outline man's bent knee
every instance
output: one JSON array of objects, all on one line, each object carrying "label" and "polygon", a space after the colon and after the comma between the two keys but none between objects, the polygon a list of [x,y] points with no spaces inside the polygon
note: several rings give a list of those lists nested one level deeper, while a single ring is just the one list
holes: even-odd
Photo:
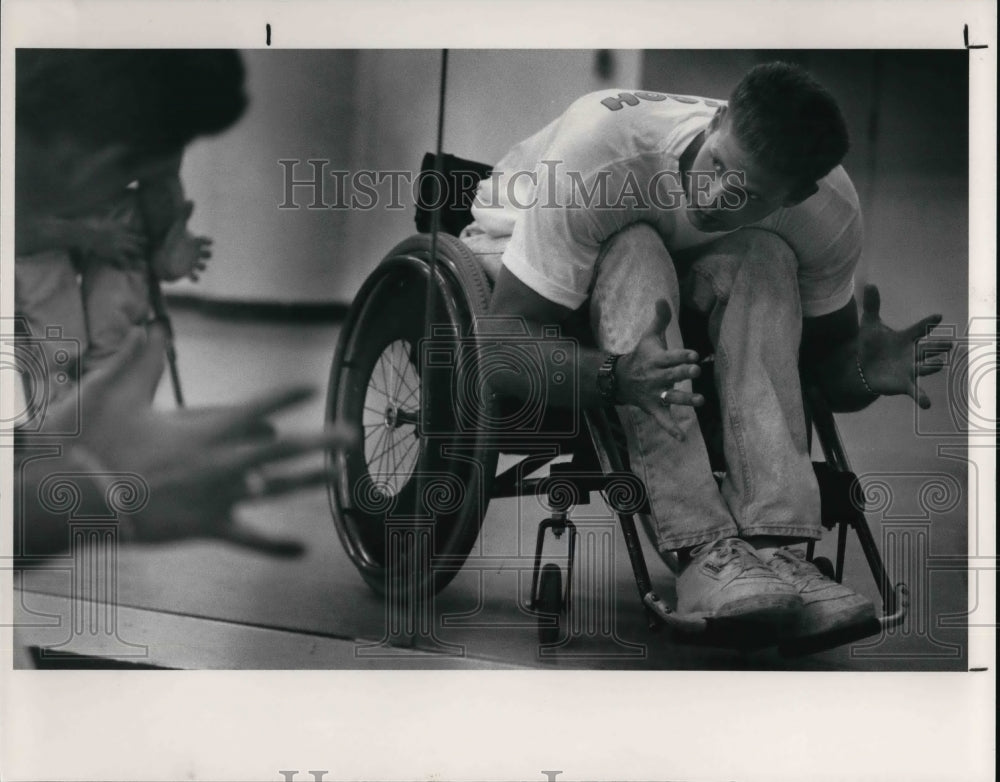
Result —
[{"label": "man's bent knee", "polygon": [[708,312],[716,302],[728,302],[733,293],[743,290],[760,299],[786,300],[796,306],[798,302],[797,258],[793,250],[781,236],[762,229],[746,228],[715,240],[698,254],[691,267],[692,272],[686,282],[684,299],[698,311]]},{"label": "man's bent knee", "polygon": [[604,252],[619,251],[629,254],[638,253],[653,253],[665,251],[664,240],[652,225],[642,222],[638,222],[626,226],[606,240]]},{"label": "man's bent knee", "polygon": [[631,350],[655,317],[657,300],[665,300],[669,303],[676,319],[680,304],[680,291],[672,260],[658,232],[648,224],[638,222],[623,229],[611,237],[603,244],[597,265],[590,301],[591,325],[598,342],[606,349],[621,353]]},{"label": "man's bent knee", "polygon": [[712,244],[706,254],[718,254],[730,258],[740,273],[784,280],[795,279],[797,272],[797,258],[795,252],[782,237],[770,231],[757,228],[745,228],[734,233],[721,238]]},{"label": "man's bent knee", "polygon": [[748,271],[753,274],[773,277],[784,280],[796,280],[798,264],[796,254],[790,246],[781,236],[767,230],[748,228],[738,233],[743,235],[739,239],[745,264],[749,264]]}]

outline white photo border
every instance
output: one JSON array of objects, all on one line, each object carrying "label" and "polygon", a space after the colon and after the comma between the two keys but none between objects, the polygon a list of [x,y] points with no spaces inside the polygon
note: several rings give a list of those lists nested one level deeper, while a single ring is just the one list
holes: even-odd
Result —
[{"label": "white photo border", "polygon": [[[989,668],[984,673],[854,674],[653,672],[112,672],[11,670],[10,600],[0,598],[0,776],[5,779],[202,780],[281,780],[280,769],[325,771],[325,780],[544,780],[543,770],[560,770],[564,780],[994,779],[995,632],[969,631],[969,665]],[[970,316],[996,316],[996,6],[987,0],[867,2],[774,1],[464,2],[222,2],[5,0],[2,7],[2,195],[0,303],[4,314],[13,309],[13,59],[16,46],[91,47],[265,47],[265,24],[271,25],[274,48],[773,48],[962,49],[964,24],[969,26],[970,59]],[[4,520],[1,556],[10,556],[11,453],[4,448],[0,501]],[[976,449],[980,475],[995,475],[995,451]],[[994,530],[981,524],[978,552],[995,552]],[[995,497],[979,497],[979,518],[995,518]],[[11,570],[0,570],[0,596],[12,594]],[[3,372],[2,405],[9,406],[13,379]]]}]

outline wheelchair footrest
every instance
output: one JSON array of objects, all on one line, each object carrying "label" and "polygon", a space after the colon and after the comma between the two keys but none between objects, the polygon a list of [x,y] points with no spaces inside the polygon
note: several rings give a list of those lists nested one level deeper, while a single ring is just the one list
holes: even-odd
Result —
[{"label": "wheelchair footrest", "polygon": [[879,618],[879,622],[882,630],[890,629],[899,625],[903,622],[907,615],[909,607],[909,590],[905,583],[900,582],[895,585],[893,592],[893,600],[891,604],[895,610]]},{"label": "wheelchair footrest", "polygon": [[803,639],[787,641],[779,645],[778,650],[783,657],[796,657],[808,655],[828,650],[864,639],[882,633],[882,627],[879,618],[870,618],[862,622],[837,630]]},{"label": "wheelchair footrest", "polygon": [[693,634],[704,632],[706,625],[706,619],[699,617],[695,617],[675,612],[660,598],[654,592],[650,591],[643,598],[644,605],[652,611],[654,615],[670,628],[682,633]]},{"label": "wheelchair footrest", "polygon": [[894,612],[878,617],[873,617],[853,625],[830,632],[805,639],[789,641],[779,645],[779,653],[786,657],[795,657],[817,653],[883,633],[887,629],[901,624],[907,615],[909,604],[909,593],[905,584],[897,583],[893,591],[893,601],[888,604],[895,607]]}]

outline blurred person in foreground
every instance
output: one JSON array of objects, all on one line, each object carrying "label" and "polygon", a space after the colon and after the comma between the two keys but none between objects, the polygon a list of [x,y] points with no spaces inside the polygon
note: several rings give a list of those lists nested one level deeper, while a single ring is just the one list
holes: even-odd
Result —
[{"label": "blurred person in foreground", "polygon": [[[311,392],[302,388],[287,389],[235,406],[165,411],[153,409],[152,398],[163,370],[166,335],[162,325],[140,323],[116,343],[116,351],[69,392],[51,400],[49,386],[36,390],[28,416],[15,431],[15,557],[43,557],[69,547],[68,513],[48,496],[47,478],[70,475],[80,495],[76,514],[107,514],[109,499],[123,475],[135,480],[142,501],[119,519],[122,540],[159,541],[193,537],[214,537],[275,554],[298,553],[298,543],[266,537],[235,522],[233,512],[236,503],[323,482],[323,472],[278,476],[265,471],[272,463],[322,449],[335,449],[352,440],[353,433],[340,429],[301,439],[278,438],[265,417],[304,400]],[[183,149],[195,138],[223,132],[241,118],[246,106],[243,65],[237,52],[220,50],[21,50],[16,55],[15,246],[30,248],[41,224],[51,232],[42,241],[52,243],[51,231],[109,210],[135,182],[173,181]]]}]

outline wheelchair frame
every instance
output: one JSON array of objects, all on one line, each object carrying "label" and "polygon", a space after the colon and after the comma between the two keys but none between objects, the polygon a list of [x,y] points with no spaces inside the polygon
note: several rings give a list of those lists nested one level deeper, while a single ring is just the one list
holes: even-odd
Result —
[{"label": "wheelchair frame", "polygon": [[[557,640],[560,619],[572,598],[572,576],[575,530],[569,515],[573,502],[566,502],[565,491],[554,492],[555,485],[572,485],[575,496],[588,499],[593,490],[601,493],[616,516],[623,535],[641,601],[645,607],[652,627],[661,624],[687,635],[705,634],[711,622],[678,614],[654,591],[635,523],[647,509],[616,500],[609,488],[616,481],[639,481],[628,469],[613,411],[593,410],[583,413],[584,428],[573,440],[560,442],[572,452],[572,462],[551,464],[549,477],[525,478],[555,459],[553,454],[527,456],[501,473],[496,475],[497,455],[501,449],[486,436],[470,439],[469,447],[482,466],[482,494],[443,520],[448,534],[458,542],[435,554],[429,575],[435,590],[443,588],[460,568],[479,531],[489,500],[547,493],[553,514],[540,522],[532,571],[531,606],[540,613],[539,634],[545,644]],[[884,604],[879,631],[900,624],[905,616],[908,600],[905,584],[892,585],[863,511],[863,499],[856,476],[851,472],[833,415],[816,389],[807,388],[807,409],[826,461],[816,464],[823,502],[823,525],[828,529],[838,528],[836,564],[817,558],[815,563],[838,581],[843,579],[848,531],[854,528]],[[352,343],[356,344],[372,292],[399,275],[415,274],[426,282],[430,280],[428,236],[420,234],[408,239],[391,252],[359,292],[343,330],[332,369],[326,416],[330,419],[344,417],[343,386]],[[444,234],[438,237],[439,265],[436,275],[444,313],[463,334],[472,326],[471,316],[485,312],[471,303],[468,278],[476,276],[475,260],[459,240]],[[356,528],[347,517],[351,510],[344,501],[352,489],[343,485],[330,491],[331,507],[340,537],[354,563],[375,591],[385,592],[386,563],[371,562],[371,552],[362,551]],[[554,565],[541,566],[546,531],[560,535],[568,529],[570,546],[565,588],[554,589]],[[817,649],[787,645],[779,648],[787,654],[808,653]],[[351,478],[352,472],[340,466],[342,480]],[[473,290],[485,295],[481,278]],[[807,557],[813,561],[814,543],[807,548]],[[435,394],[421,389],[421,400]],[[407,513],[395,515],[405,523]]]},{"label": "wheelchair frame", "polygon": [[[367,436],[353,453],[330,454],[330,504],[336,528],[350,558],[371,588],[385,594],[393,574],[386,529],[388,521],[403,525],[421,523],[420,504],[427,505],[422,476],[443,466],[466,484],[460,505],[430,514],[438,546],[420,566],[409,562],[409,589],[442,590],[462,566],[477,537],[490,500],[545,493],[554,512],[539,524],[533,563],[530,607],[538,613],[540,641],[550,644],[559,640],[560,624],[571,599],[576,530],[568,515],[576,497],[589,499],[592,491],[600,492],[618,521],[650,628],[664,625],[685,637],[703,636],[713,643],[712,620],[678,614],[653,589],[636,525],[637,516],[649,528],[648,505],[635,503],[635,482],[643,496],[641,481],[627,468],[627,457],[614,410],[586,410],[581,416],[583,425],[574,438],[559,440],[572,454],[572,462],[550,464],[556,455],[530,455],[496,475],[497,456],[506,443],[492,437],[486,424],[495,414],[495,399],[480,399],[475,424],[462,430],[462,456],[437,459],[430,452],[429,420],[454,414],[453,410],[434,409],[439,392],[431,387],[429,366],[414,370],[419,386],[417,410],[404,410],[392,400],[384,410],[367,405],[376,361],[365,341],[384,342],[399,354],[398,343],[406,344],[406,326],[423,338],[430,331],[421,309],[433,269],[435,296],[456,347],[479,339],[473,323],[488,310],[491,286],[477,260],[463,243],[452,235],[419,233],[396,245],[362,286],[348,313],[332,364],[327,402],[327,420],[361,418],[362,427],[383,428],[382,436],[409,425],[418,444],[412,479],[387,492],[374,483],[367,462],[362,466]],[[815,430],[825,460],[814,464],[821,491],[823,527],[837,530],[836,564],[815,555],[815,542],[808,543],[807,558],[832,579],[843,580],[848,531],[854,528],[883,603],[883,615],[853,637],[781,644],[778,650],[787,655],[807,654],[884,631],[903,622],[909,604],[906,585],[892,584],[864,513],[864,498],[856,475],[851,471],[834,417],[817,388],[804,385],[810,439]],[[557,536],[569,532],[566,588],[562,587],[562,571],[553,563],[541,565],[545,538],[549,530]],[[482,381],[474,365],[458,383],[468,386]],[[359,508],[358,485],[376,501],[372,507]],[[525,477],[548,464],[551,474],[542,478]],[[400,355],[414,364],[413,344]],[[427,226],[427,212],[418,210],[418,226]],[[633,490],[623,502],[621,487],[631,482]],[[370,317],[378,305],[389,311]],[[368,414],[376,415],[376,423],[364,423]],[[445,439],[442,454],[454,445]],[[423,570],[414,581],[413,569]],[[391,506],[403,504],[401,513]]]}]

